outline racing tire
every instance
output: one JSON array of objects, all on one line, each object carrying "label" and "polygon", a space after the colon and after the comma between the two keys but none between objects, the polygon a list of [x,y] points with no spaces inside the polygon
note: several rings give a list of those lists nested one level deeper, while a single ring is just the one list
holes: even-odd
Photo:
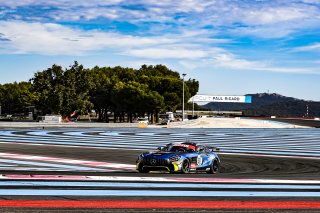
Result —
[{"label": "racing tire", "polygon": [[220,168],[220,164],[217,159],[214,159],[211,164],[209,168],[210,168],[210,170],[206,172],[209,174],[215,174],[219,172]]},{"label": "racing tire", "polygon": [[190,161],[187,159],[186,159],[182,162],[181,171],[181,172],[185,174],[185,173],[189,173],[190,171]]},{"label": "racing tire", "polygon": [[144,169],[143,170],[143,165],[139,165],[138,172],[141,173],[149,173],[149,171]]}]

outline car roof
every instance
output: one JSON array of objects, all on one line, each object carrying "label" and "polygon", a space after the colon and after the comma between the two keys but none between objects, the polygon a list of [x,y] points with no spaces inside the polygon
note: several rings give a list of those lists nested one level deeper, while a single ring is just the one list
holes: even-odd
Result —
[{"label": "car roof", "polygon": [[181,145],[187,145],[198,146],[202,145],[200,146],[206,146],[206,145],[198,143],[190,142],[176,142],[167,144],[168,145],[178,146]]},{"label": "car roof", "polygon": [[201,145],[196,143],[190,142],[184,142],[180,144],[191,145],[195,146],[199,145]]}]

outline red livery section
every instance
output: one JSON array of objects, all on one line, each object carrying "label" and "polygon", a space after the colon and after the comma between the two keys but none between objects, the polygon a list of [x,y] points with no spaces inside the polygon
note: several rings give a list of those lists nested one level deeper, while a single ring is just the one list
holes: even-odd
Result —
[{"label": "red livery section", "polygon": [[0,200],[0,207],[30,208],[115,208],[119,209],[126,208],[134,209],[151,208],[161,208],[169,209],[173,208],[188,209],[186,208],[195,209],[320,209],[320,201],[130,201],[120,200],[116,201],[112,200],[80,200],[76,201],[66,200]]}]

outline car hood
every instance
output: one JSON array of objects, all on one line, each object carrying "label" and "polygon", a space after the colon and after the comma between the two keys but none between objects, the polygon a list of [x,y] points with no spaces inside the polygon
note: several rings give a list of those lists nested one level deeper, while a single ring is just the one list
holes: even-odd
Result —
[{"label": "car hood", "polygon": [[146,153],[145,152],[144,157],[169,157],[179,155],[182,153],[168,152],[154,152],[152,153]]}]

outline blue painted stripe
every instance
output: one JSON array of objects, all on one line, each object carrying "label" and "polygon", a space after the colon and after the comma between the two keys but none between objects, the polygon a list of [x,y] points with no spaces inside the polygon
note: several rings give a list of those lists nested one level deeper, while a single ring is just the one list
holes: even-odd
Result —
[{"label": "blue painted stripe", "polygon": [[[68,131],[64,134],[59,135],[48,134],[52,132],[59,132],[64,133],[64,130],[29,130],[29,134],[23,135],[14,133],[22,132],[18,130],[8,130],[0,131],[0,143],[10,142],[14,143],[16,142],[30,144],[38,144],[64,146],[84,146],[104,148],[114,148],[153,149],[169,142],[178,142],[184,141],[186,137],[195,142],[213,145],[220,147],[222,152],[267,154],[278,155],[320,157],[320,146],[319,141],[320,135],[320,131],[313,129],[230,129],[226,128],[217,130],[213,129],[196,130],[192,129],[185,130],[181,129],[170,130],[154,129],[140,131],[136,130],[116,130],[108,131],[95,129],[91,131],[82,130],[76,131]],[[100,135],[84,134],[94,132]],[[202,133],[199,135],[192,135],[196,133]],[[128,136],[123,133],[130,133]]]},{"label": "blue painted stripe", "polygon": [[59,181],[55,182],[49,181],[7,181],[3,182],[0,182],[0,186],[46,186],[50,187],[52,186],[75,187],[123,187],[138,188],[142,187],[149,188],[166,188],[164,187],[173,188],[184,188],[182,189],[188,188],[201,189],[205,188],[210,189],[285,189],[306,190],[311,189],[315,190],[320,189],[320,185],[276,185],[264,184],[266,185],[258,184],[203,184],[193,183],[189,184],[179,183],[137,183],[115,182],[90,182],[86,181],[86,182],[81,181],[71,182]]}]

